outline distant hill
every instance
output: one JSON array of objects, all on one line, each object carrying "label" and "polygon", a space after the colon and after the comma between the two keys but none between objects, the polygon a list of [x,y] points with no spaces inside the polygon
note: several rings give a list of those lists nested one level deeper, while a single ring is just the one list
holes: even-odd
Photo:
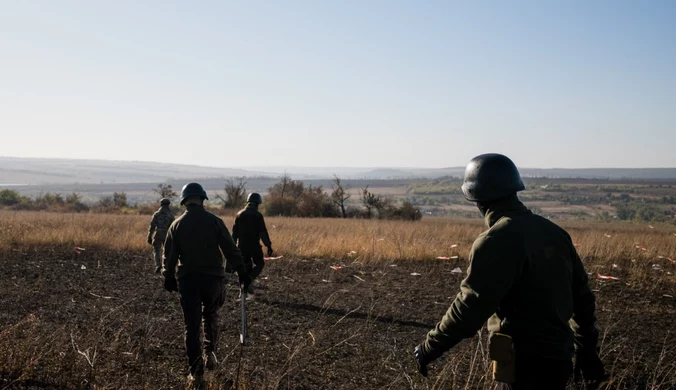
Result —
[{"label": "distant hill", "polygon": [[[255,167],[238,169],[149,162],[92,160],[24,158],[0,157],[0,186],[15,185],[109,184],[132,183],[157,183],[177,180],[182,182],[188,179],[197,179],[239,177],[277,177],[286,172],[295,179],[310,180],[321,180],[329,178],[336,174],[345,179],[385,180],[451,177],[463,177],[464,167],[431,168],[323,167]],[[526,177],[575,178],[610,180],[627,179],[650,180],[661,180],[676,179],[676,168],[600,168],[578,169],[551,169],[521,168],[521,174]]]},{"label": "distant hill", "polygon": [[186,178],[256,176],[274,175],[269,173],[227,168],[204,167],[200,166],[149,162],[123,161],[27,158],[0,157],[0,184],[37,185],[60,184],[100,184],[164,182],[171,179]]},{"label": "distant hill", "polygon": [[561,169],[557,168],[547,169],[540,169],[526,168],[520,170],[523,176],[538,177],[563,178],[605,179],[633,179],[646,180],[650,179],[657,180],[668,180],[676,178],[676,168],[596,168],[574,169]]}]

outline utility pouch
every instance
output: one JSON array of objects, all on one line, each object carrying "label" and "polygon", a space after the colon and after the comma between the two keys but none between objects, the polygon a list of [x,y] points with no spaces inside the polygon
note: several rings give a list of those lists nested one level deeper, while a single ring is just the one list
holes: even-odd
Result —
[{"label": "utility pouch", "polygon": [[504,383],[511,384],[515,382],[515,357],[512,339],[512,337],[508,335],[499,333],[492,333],[489,338],[489,356],[492,361],[493,380]]}]

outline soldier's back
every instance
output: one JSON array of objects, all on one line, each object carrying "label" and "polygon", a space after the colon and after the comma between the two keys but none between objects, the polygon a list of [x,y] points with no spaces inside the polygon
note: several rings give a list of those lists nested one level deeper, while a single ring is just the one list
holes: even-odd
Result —
[{"label": "soldier's back", "polygon": [[258,243],[261,231],[262,231],[262,215],[258,210],[251,208],[246,208],[237,213],[236,223],[238,231],[238,237],[241,242],[252,244],[253,243]]},{"label": "soldier's back", "polygon": [[572,277],[575,252],[568,234],[556,224],[538,215],[530,214],[500,220],[490,231],[489,236],[509,240],[508,251],[507,261],[518,261],[522,271],[509,294],[500,305],[499,316],[506,319],[503,324],[514,337],[519,341],[518,346],[530,355],[543,355],[547,357],[568,358],[572,353],[572,332],[568,323],[573,314]]}]

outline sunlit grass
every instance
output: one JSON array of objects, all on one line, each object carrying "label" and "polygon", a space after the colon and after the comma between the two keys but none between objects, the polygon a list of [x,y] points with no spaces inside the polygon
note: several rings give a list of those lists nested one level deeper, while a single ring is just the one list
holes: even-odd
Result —
[{"label": "sunlit grass", "polygon": [[[433,259],[440,256],[449,257],[458,256],[458,260],[466,260],[473,241],[485,227],[480,220],[426,218],[418,222],[347,219],[309,219],[268,217],[266,221],[276,254],[294,258],[328,258],[337,260],[358,262]],[[146,238],[150,216],[94,214],[72,214],[37,212],[20,212],[0,211],[0,249],[29,245],[42,246],[48,245],[110,248],[117,250],[136,250],[148,248]],[[641,263],[670,265],[668,258],[676,258],[676,228],[669,225],[650,226],[641,224],[594,224],[579,222],[565,223],[561,225],[570,233],[581,257],[592,264],[603,259],[603,265],[610,266],[614,261],[631,260]],[[227,226],[232,227],[232,217],[224,217]]]}]

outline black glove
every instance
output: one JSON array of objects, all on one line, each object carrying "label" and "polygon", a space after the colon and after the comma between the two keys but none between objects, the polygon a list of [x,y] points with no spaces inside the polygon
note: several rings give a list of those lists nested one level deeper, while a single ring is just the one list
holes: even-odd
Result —
[{"label": "black glove", "polygon": [[169,278],[165,278],[164,282],[164,286],[165,290],[170,291],[168,292],[178,291],[178,287],[176,279],[173,277]]},{"label": "black glove", "polygon": [[149,236],[147,239],[148,244],[151,245],[152,245],[152,238]]},{"label": "black glove", "polygon": [[603,364],[599,358],[598,349],[590,349],[580,348],[575,355],[574,374],[574,378],[577,382],[581,379],[597,385],[608,378],[605,372]]},{"label": "black glove", "polygon": [[240,286],[241,286],[244,291],[248,288],[252,281],[250,277],[243,266],[241,268],[237,270]]},{"label": "black glove", "polygon": [[427,366],[429,362],[424,352],[422,345],[419,345],[414,348],[413,354],[417,365],[418,370],[423,377],[427,377],[428,375]]},{"label": "black glove", "polygon": [[268,247],[267,251],[267,255],[268,257],[272,257],[273,253],[273,249],[270,247]]}]

